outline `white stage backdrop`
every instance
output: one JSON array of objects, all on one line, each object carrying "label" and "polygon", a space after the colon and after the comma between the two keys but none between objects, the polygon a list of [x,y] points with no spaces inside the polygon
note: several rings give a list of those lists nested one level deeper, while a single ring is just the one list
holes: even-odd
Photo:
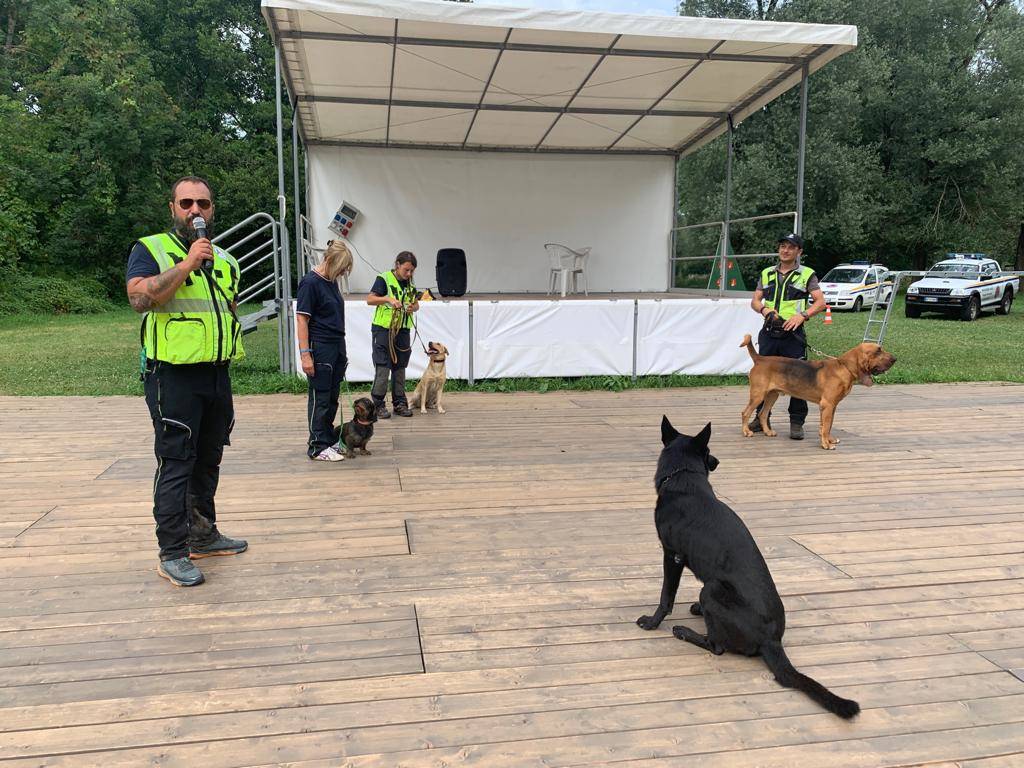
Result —
[{"label": "white stage backdrop", "polygon": [[656,156],[615,157],[576,155],[459,152],[339,147],[314,145],[307,148],[309,197],[308,205],[317,247],[333,237],[327,227],[343,199],[362,212],[348,237],[361,257],[373,265],[373,269],[357,257],[350,285],[357,292],[368,291],[376,271],[389,268],[399,251],[411,250],[420,262],[415,281],[419,288],[435,286],[436,252],[445,247],[461,248],[466,252],[469,292],[546,292],[550,267],[544,244],[551,241],[575,248],[592,246],[588,270],[590,291],[645,292],[666,290],[673,197],[673,157]]},{"label": "white stage backdrop", "polygon": [[[467,379],[469,374],[469,339],[468,335],[469,315],[468,302],[423,302],[416,317],[423,346],[429,341],[440,341],[448,348],[447,373],[450,378]],[[363,301],[345,301],[346,346],[349,362],[346,377],[351,382],[368,382],[373,380],[374,368],[371,357],[371,323],[375,308],[369,306]],[[413,379],[419,378],[427,364],[427,358],[419,342],[414,342],[407,377]],[[301,374],[301,364],[297,358],[296,369]]]},{"label": "white stage backdrop", "polygon": [[763,321],[751,310],[748,299],[702,300],[638,300],[637,375],[653,374],[662,375],[677,373],[693,375],[708,374],[747,373],[752,366],[749,354],[740,346],[744,334],[750,333],[755,341]]},{"label": "white stage backdrop", "polygon": [[[636,311],[636,375],[746,373],[752,365],[747,352],[739,346],[745,333],[756,336],[762,324],[745,299],[686,299],[676,300],[472,301],[473,329],[473,375],[477,380],[521,376],[536,377],[633,374],[634,315]],[[448,377],[466,380],[470,371],[470,301],[437,302],[423,302],[417,318],[422,342],[439,341],[449,347]],[[348,381],[367,382],[373,379],[370,324],[374,310],[363,302],[349,301],[345,304]],[[426,355],[416,341],[407,377],[417,379],[427,365]]]},{"label": "white stage backdrop", "polygon": [[474,375],[478,378],[494,378],[524,376],[630,375],[632,371],[632,354],[634,301],[579,301],[563,302],[539,300],[537,301],[473,302],[474,335]]}]

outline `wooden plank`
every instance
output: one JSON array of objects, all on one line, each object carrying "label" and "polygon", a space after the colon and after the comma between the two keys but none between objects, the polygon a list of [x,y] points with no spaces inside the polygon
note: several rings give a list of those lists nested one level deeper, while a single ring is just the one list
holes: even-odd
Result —
[{"label": "wooden plank", "polygon": [[[978,768],[1003,768],[1024,753],[1024,656],[1020,641],[1024,611],[1024,458],[1003,449],[1024,437],[1011,416],[1024,400],[1023,385],[886,386],[853,392],[836,424],[845,441],[835,453],[786,440],[744,439],[736,426],[746,388],[602,392],[451,394],[449,413],[378,424],[378,455],[331,468],[304,459],[304,397],[285,395],[235,399],[238,424],[222,468],[217,515],[224,530],[252,542],[246,555],[201,562],[209,581],[197,590],[174,590],[156,576],[151,511],[151,428],[140,398],[0,398],[0,667],[0,752],[6,765],[63,765],[360,766],[757,765],[948,766],[975,761]],[[861,702],[866,711],[853,723],[840,723],[797,692],[780,689],[760,660],[707,654],[670,636],[672,623],[704,627],[684,610],[699,588],[688,573],[679,587],[679,609],[657,632],[641,632],[633,619],[654,607],[660,587],[660,551],[652,522],[653,472],[662,412],[682,427],[715,423],[711,449],[723,463],[711,478],[718,494],[744,518],[761,546],[788,609],[787,650],[795,666]],[[752,483],[769,460],[802,467],[798,484]],[[69,439],[82,446],[70,459],[53,446]],[[939,428],[958,434],[956,445],[933,441]],[[866,495],[864,478],[886,478]]]}]

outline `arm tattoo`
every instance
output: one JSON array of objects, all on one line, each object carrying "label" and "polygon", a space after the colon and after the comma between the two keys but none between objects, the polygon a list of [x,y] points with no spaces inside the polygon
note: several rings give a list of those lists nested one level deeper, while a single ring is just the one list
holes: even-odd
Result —
[{"label": "arm tattoo", "polygon": [[151,309],[154,304],[153,300],[148,296],[144,294],[133,294],[129,296],[129,300],[132,307],[136,312],[145,312]]},{"label": "arm tattoo", "polygon": [[178,277],[178,271],[172,269],[161,273],[150,279],[150,283],[149,290],[155,293],[161,293],[173,284]]},{"label": "arm tattoo", "polygon": [[133,292],[129,294],[130,304],[135,311],[140,313],[148,311],[159,304],[153,294],[158,296],[166,291],[174,285],[176,281],[180,283],[178,270],[171,269],[139,282]]}]

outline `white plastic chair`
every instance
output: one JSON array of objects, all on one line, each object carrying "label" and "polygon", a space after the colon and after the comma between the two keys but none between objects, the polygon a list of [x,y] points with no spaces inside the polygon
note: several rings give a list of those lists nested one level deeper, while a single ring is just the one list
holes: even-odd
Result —
[{"label": "white plastic chair", "polygon": [[588,295],[588,288],[586,276],[586,264],[592,247],[575,250],[561,244],[553,243],[547,243],[544,247],[548,253],[550,265],[548,294],[553,293],[556,287],[556,282],[560,283],[560,293],[562,297],[566,297],[570,276],[572,279],[573,291],[578,293],[578,277],[583,276],[584,294]]}]

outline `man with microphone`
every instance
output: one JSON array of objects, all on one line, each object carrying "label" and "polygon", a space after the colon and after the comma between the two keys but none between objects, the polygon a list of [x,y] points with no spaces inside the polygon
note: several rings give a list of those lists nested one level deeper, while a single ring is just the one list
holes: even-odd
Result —
[{"label": "man with microphone", "polygon": [[160,560],[157,573],[179,587],[200,585],[205,579],[192,560],[211,556],[239,554],[247,549],[247,542],[224,537],[217,528],[214,499],[219,479],[219,465],[235,421],[228,365],[244,356],[235,304],[240,274],[235,258],[210,242],[207,229],[214,219],[213,195],[209,184],[202,178],[191,176],[176,180],[170,191],[171,231],[140,238],[132,248],[127,267],[127,292],[132,308],[143,315],[141,341],[143,348],[142,371],[146,400],[154,426],[157,467],[154,483],[153,506]]}]

